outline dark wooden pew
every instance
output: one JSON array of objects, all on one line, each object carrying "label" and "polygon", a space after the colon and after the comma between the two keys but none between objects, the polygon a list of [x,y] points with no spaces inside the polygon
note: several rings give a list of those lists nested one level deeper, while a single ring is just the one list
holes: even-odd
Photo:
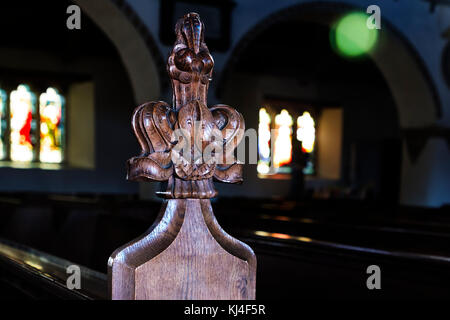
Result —
[{"label": "dark wooden pew", "polygon": [[82,276],[81,287],[79,290],[69,290],[66,283],[68,275],[67,268],[74,263],[22,245],[1,239],[0,244],[0,299],[69,299],[73,300],[86,299],[106,299],[106,275],[92,270],[79,265]]},{"label": "dark wooden pew", "polygon": [[[264,298],[412,298],[417,297],[450,298],[448,235],[444,223],[434,228],[426,225],[406,223],[393,219],[388,223],[374,223],[369,219],[348,222],[344,215],[341,221],[317,214],[313,217],[303,217],[289,210],[279,210],[276,206],[260,211],[258,205],[247,215],[227,210],[227,201],[219,200],[214,205],[219,222],[234,236],[252,246],[258,258],[257,298]],[[143,233],[155,218],[159,203],[116,197],[24,197],[0,197],[0,236],[28,246],[3,241],[0,261],[2,297],[53,298],[81,298],[102,299],[106,297],[106,260],[115,248]],[[70,291],[65,288],[66,268],[70,263],[84,266],[82,274],[87,276],[85,291]],[[367,278],[366,269],[371,264],[380,265],[382,272],[382,290],[378,292],[366,290],[365,282]],[[36,266],[44,267],[44,271],[40,270]]]},{"label": "dark wooden pew", "polygon": [[[280,239],[280,234],[253,234],[249,232],[246,237],[238,237],[252,244],[258,257],[261,261],[258,270],[258,299],[305,299],[309,298],[324,299],[391,299],[414,298],[450,298],[450,260],[445,257],[432,256],[385,251],[353,246],[344,246],[340,244],[296,237]],[[56,299],[107,299],[106,275],[81,266],[81,290],[70,290],[66,288],[67,266],[75,263],[22,246],[1,240],[0,245],[0,298]],[[369,291],[365,285],[367,267],[373,264],[379,265],[382,271],[382,291]]]}]

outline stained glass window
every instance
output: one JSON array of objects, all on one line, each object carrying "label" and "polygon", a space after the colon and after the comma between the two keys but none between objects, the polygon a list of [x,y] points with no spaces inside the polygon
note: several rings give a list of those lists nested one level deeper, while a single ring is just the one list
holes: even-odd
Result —
[{"label": "stained glass window", "polygon": [[34,157],[33,149],[35,142],[33,135],[36,125],[35,120],[33,120],[33,114],[35,111],[35,97],[27,85],[19,85],[17,89],[11,92],[10,97],[10,159],[13,161],[32,161]]},{"label": "stained glass window", "polygon": [[287,110],[283,109],[275,118],[275,137],[274,146],[273,163],[275,168],[279,168],[290,163],[292,160],[292,128],[293,122],[292,118]]},{"label": "stained glass window", "polygon": [[257,168],[257,173],[265,174],[269,173],[270,169],[270,160],[271,152],[270,148],[271,130],[270,126],[271,122],[271,118],[266,109],[262,107],[259,112],[258,140],[258,146],[259,158]]},{"label": "stained glass window", "polygon": [[63,129],[64,131],[63,122],[63,112],[64,98],[60,95],[59,95],[57,90],[53,88],[48,88],[46,92],[40,95],[39,103],[40,125],[40,149],[39,158],[41,162],[54,163],[60,163],[63,159]]},{"label": "stained glass window", "polygon": [[4,160],[6,157],[6,127],[7,123],[6,106],[6,101],[7,97],[5,91],[0,89],[0,160]]},{"label": "stained glass window", "polygon": [[28,162],[37,161],[47,163],[61,163],[64,159],[64,119],[65,98],[54,88],[50,87],[43,93],[39,94],[39,105],[36,104],[36,94],[30,90],[29,86],[21,83],[15,90],[8,92],[0,89],[0,160],[9,160],[13,162]]},{"label": "stained glass window", "polygon": [[[294,114],[296,118],[296,122],[294,124],[294,117],[286,109],[282,109],[279,113],[273,116],[268,112],[266,108],[260,108],[259,113],[258,140],[258,152],[259,158],[257,168],[257,172],[262,175],[283,174],[287,174],[292,172],[292,165],[293,157],[295,156],[296,165],[302,164],[304,174],[309,175],[315,174],[315,150],[316,136],[315,121],[309,112],[305,111],[300,116],[290,109]],[[295,138],[301,142],[301,146],[294,150],[293,141],[294,125],[296,125],[295,130]]]},{"label": "stained glass window", "polygon": [[297,140],[302,142],[302,151],[307,153],[311,153],[314,149],[315,135],[315,123],[309,112],[304,112],[303,115],[297,118]]},{"label": "stained glass window", "polygon": [[310,113],[305,111],[302,116],[297,118],[297,140],[302,142],[302,152],[308,155],[306,158],[306,162],[305,166],[303,170],[304,174],[314,174],[314,167],[313,154],[316,134],[315,129],[315,120],[311,117]]}]

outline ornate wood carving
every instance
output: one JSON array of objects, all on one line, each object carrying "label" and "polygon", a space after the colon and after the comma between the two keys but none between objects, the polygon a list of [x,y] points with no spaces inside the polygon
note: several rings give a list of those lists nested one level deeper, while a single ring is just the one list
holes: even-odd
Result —
[{"label": "ornate wood carving", "polygon": [[[132,126],[142,150],[140,155],[127,161],[127,179],[135,181],[162,181],[163,189],[157,194],[166,199],[157,220],[145,234],[115,251],[108,261],[108,270],[111,299],[255,299],[256,257],[248,246],[225,233],[218,224],[209,200],[217,195],[212,179],[227,183],[242,183],[242,165],[231,159],[235,148],[243,137],[244,129],[244,120],[241,114],[228,105],[216,105],[208,108],[206,98],[214,64],[213,59],[204,41],[204,26],[197,13],[189,13],[178,21],[175,28],[176,42],[168,60],[167,69],[173,85],[173,107],[162,101],[143,104],[133,112]],[[207,149],[212,156],[205,157]]]}]

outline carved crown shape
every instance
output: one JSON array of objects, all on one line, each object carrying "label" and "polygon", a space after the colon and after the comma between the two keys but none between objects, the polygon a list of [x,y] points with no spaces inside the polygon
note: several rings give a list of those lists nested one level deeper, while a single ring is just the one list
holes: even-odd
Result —
[{"label": "carved crown shape", "polygon": [[242,183],[242,165],[234,159],[234,150],[242,139],[245,127],[243,116],[233,108],[222,104],[208,107],[206,101],[209,84],[212,74],[214,62],[204,41],[204,26],[198,14],[190,13],[178,20],[175,28],[176,41],[168,59],[167,67],[173,90],[173,107],[162,101],[145,103],[135,109],[132,119],[132,126],[142,150],[140,155],[129,159],[127,163],[127,179],[137,181],[157,181],[166,182],[158,195],[167,198],[211,198],[217,195],[212,179],[227,183]]}]

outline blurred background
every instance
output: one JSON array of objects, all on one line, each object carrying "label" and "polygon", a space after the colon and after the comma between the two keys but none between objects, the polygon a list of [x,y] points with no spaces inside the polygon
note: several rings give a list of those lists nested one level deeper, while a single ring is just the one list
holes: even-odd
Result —
[{"label": "blurred background", "polygon": [[[258,154],[257,164],[245,164],[243,185],[215,185],[220,195],[212,202],[218,221],[227,232],[251,245],[258,258],[257,298],[361,298],[450,297],[450,2],[445,0],[378,1],[244,0],[101,0],[45,1],[1,1],[0,11],[0,163],[0,298],[106,298],[106,266],[111,251],[142,234],[154,221],[162,201],[154,195],[159,183],[127,182],[125,161],[141,152],[129,122],[135,106],[148,101],[172,101],[172,90],[166,70],[166,60],[175,40],[174,27],[177,19],[189,12],[198,12],[206,27],[205,38],[215,64],[207,104],[226,103],[242,112],[247,127],[258,131],[258,142],[246,140],[248,154]],[[66,265],[83,265],[83,288],[76,292],[65,291]],[[366,268],[378,264],[382,273],[382,290],[368,290]],[[68,29],[72,4],[80,7],[80,29]]]}]

